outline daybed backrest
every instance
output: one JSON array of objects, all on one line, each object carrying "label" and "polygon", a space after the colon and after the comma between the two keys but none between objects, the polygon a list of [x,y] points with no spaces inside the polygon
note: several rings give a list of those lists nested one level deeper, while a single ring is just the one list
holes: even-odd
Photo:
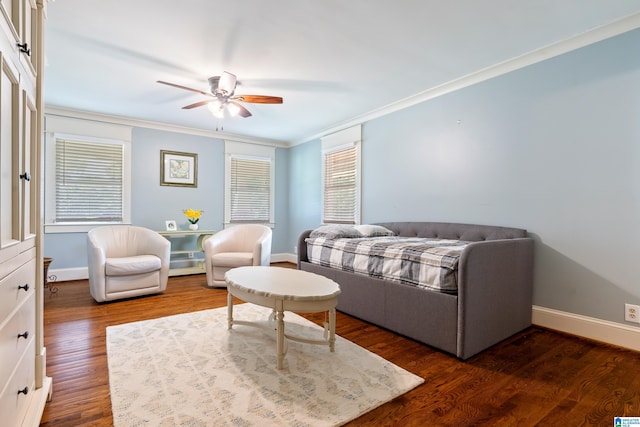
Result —
[{"label": "daybed backrest", "polygon": [[409,237],[439,238],[469,241],[477,241],[522,238],[527,237],[527,231],[523,229],[505,227],[450,223],[432,222],[385,222],[383,223],[376,223],[393,231],[400,236]]}]

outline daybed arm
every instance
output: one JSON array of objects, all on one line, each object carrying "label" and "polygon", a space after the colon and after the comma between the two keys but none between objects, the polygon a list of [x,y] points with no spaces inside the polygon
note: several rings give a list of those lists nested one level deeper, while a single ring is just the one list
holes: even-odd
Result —
[{"label": "daybed arm", "polygon": [[312,230],[305,230],[300,234],[298,238],[297,249],[297,268],[301,270],[301,262],[307,262],[308,260],[307,249],[307,245],[305,240],[310,234]]},{"label": "daybed arm", "polygon": [[458,288],[458,357],[465,359],[494,344],[526,328],[531,325],[533,269],[533,240],[529,238],[510,239],[479,242],[470,244],[462,254],[459,267]]}]

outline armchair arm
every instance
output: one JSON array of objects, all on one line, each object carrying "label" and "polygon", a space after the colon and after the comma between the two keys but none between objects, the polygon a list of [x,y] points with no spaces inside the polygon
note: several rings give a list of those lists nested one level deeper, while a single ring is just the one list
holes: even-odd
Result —
[{"label": "armchair arm", "polygon": [[256,243],[254,248],[253,255],[253,261],[254,265],[270,266],[271,246],[272,236],[271,229],[263,233]]},{"label": "armchair arm", "polygon": [[104,248],[100,247],[89,233],[87,240],[88,272],[91,294],[95,296],[96,300],[103,301],[106,299],[106,294],[104,285],[105,279],[105,274],[106,256]]},{"label": "armchair arm", "polygon": [[154,231],[149,230],[149,232],[145,234],[140,249],[142,253],[154,255],[161,259],[161,271],[160,269],[161,282],[160,287],[164,290],[168,281],[168,277],[170,266],[170,261],[171,245],[170,241],[161,235]]},{"label": "armchair arm", "polygon": [[206,258],[208,259],[214,255],[218,253],[225,252],[231,252],[235,251],[236,244],[227,230],[223,230],[211,236],[205,240],[203,244]]}]

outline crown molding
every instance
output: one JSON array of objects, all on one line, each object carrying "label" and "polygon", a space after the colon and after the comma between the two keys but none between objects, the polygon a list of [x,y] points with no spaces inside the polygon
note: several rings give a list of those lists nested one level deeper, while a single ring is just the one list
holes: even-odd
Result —
[{"label": "crown molding", "polygon": [[358,116],[291,144],[293,146],[321,138],[321,137],[380,117],[479,83],[546,60],[627,32],[640,28],[640,13],[636,13],[569,38],[543,47],[474,72],[426,90],[419,93]]},{"label": "crown molding", "polygon": [[290,145],[281,141],[258,138],[216,131],[186,127],[150,121],[136,119],[120,116],[97,113],[86,111],[48,105],[45,105],[44,115],[54,116],[69,117],[80,119],[134,127],[148,128],[158,130],[213,138],[223,140],[230,140],[254,144],[286,148]]}]

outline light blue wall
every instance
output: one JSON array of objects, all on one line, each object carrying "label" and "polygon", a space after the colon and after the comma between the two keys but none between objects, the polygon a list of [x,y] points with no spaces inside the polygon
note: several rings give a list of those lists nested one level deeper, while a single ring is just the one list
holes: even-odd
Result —
[{"label": "light blue wall", "polygon": [[[394,220],[452,221],[527,228],[536,240],[535,305],[622,323],[624,302],[640,304],[640,283],[634,266],[640,251],[640,41],[640,31],[631,32],[421,104],[363,124],[363,165],[362,222]],[[133,132],[133,223],[163,229],[165,219],[183,220],[181,210],[190,206],[206,210],[200,225],[217,229],[222,226],[223,196],[224,145],[222,140],[139,128]],[[319,139],[287,149],[276,149],[276,222],[273,245],[273,253],[292,253],[300,232],[321,223],[321,145]],[[159,149],[199,153],[198,189],[159,186]],[[45,236],[45,255],[56,258],[55,268],[86,266],[85,233]]]},{"label": "light blue wall", "polygon": [[[640,304],[640,285],[636,265],[640,249],[640,31],[623,35],[365,123],[363,127],[362,157],[363,163],[362,222],[416,220],[476,223],[527,228],[536,240],[534,304],[554,309],[622,323],[624,302]],[[319,215],[308,212],[298,215],[294,207],[311,206],[320,209],[319,173],[311,166],[320,163],[318,142],[314,141],[291,150],[292,179],[291,196],[293,235],[319,223]],[[313,177],[313,181],[302,181],[306,177]]]},{"label": "light blue wall", "polygon": [[294,247],[297,243],[297,238],[302,231],[316,227],[321,221],[321,179],[322,175],[321,166],[321,143],[319,139],[308,143],[292,147],[290,151],[290,174],[289,199],[290,225],[292,238],[289,243],[288,252],[294,254]]},{"label": "light blue wall", "polygon": [[[182,211],[189,208],[201,209],[205,212],[199,222],[201,229],[221,230],[223,226],[224,208],[224,141],[219,139],[144,128],[134,128],[132,134],[132,224],[159,230],[165,229],[165,220],[176,220],[179,228],[187,228],[188,223]],[[276,148],[275,195],[275,227],[273,231],[272,253],[290,252],[289,236],[288,193],[289,178],[288,159],[288,149]],[[59,269],[85,267],[87,263],[86,250],[86,233],[66,233],[62,234],[46,234],[44,240],[44,256],[55,258],[51,268]],[[198,175],[197,188],[165,186],[160,185],[160,150],[198,153]]]},{"label": "light blue wall", "polygon": [[[224,195],[224,140],[150,129],[134,128],[132,138],[132,224],[162,231],[165,227],[165,220],[176,220],[178,228],[188,228],[188,221],[182,211],[189,208],[200,209],[204,211],[199,223],[200,228],[218,230],[222,227],[224,211],[223,199]],[[168,186],[160,186],[160,150],[197,153],[198,167],[197,188]]]}]

